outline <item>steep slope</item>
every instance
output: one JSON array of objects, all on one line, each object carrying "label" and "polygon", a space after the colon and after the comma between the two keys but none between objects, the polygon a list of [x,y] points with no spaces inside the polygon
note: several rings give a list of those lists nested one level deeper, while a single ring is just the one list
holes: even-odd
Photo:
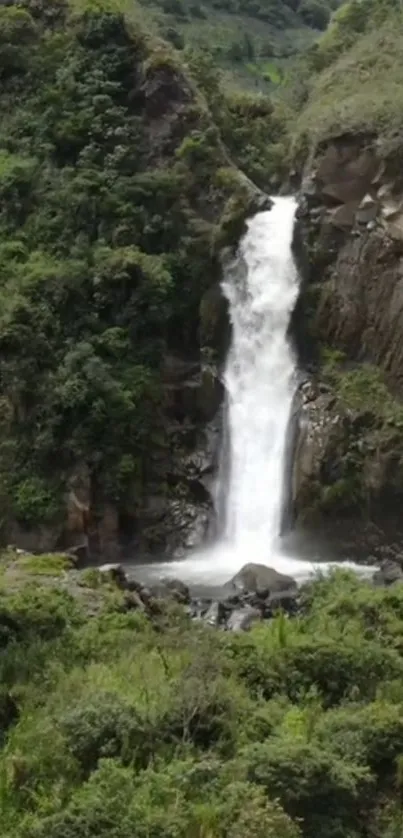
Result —
[{"label": "steep slope", "polygon": [[313,43],[321,30],[325,29],[332,10],[339,5],[338,0],[205,0],[201,2],[195,0],[140,0],[151,26],[180,49],[187,48],[201,50],[210,55],[216,65],[224,71],[227,84],[254,89],[259,88],[266,91],[279,84],[287,70],[290,58]]},{"label": "steep slope", "polygon": [[192,492],[201,493],[193,465],[191,479],[184,472],[183,457],[195,448],[200,420],[211,418],[217,406],[217,384],[211,363],[201,370],[200,347],[214,331],[214,311],[219,318],[219,302],[203,308],[204,326],[199,319],[200,302],[219,276],[218,250],[240,232],[244,215],[260,194],[231,164],[205,102],[171,50],[143,33],[109,3],[53,3],[48,0],[28,0],[0,8],[0,62],[2,119],[0,130],[0,365],[1,387],[0,474],[3,538],[37,549],[81,542],[113,554],[121,539],[161,547],[161,519],[165,533],[179,532],[184,512],[193,519]]},{"label": "steep slope", "polygon": [[[307,101],[297,122],[293,145],[298,160],[305,159],[296,245],[306,283],[295,316],[296,333],[304,363],[313,365],[315,382],[303,394],[305,420],[298,446],[294,474],[295,507],[298,519],[332,530],[342,549],[376,550],[392,542],[402,545],[401,506],[403,499],[403,416],[401,280],[403,249],[403,186],[401,164],[403,18],[394,3],[350,4],[341,10],[342,29],[329,30],[315,52],[314,59],[325,67],[308,87]],[[340,44],[336,60],[332,43]],[[350,17],[355,26],[345,26]]]}]

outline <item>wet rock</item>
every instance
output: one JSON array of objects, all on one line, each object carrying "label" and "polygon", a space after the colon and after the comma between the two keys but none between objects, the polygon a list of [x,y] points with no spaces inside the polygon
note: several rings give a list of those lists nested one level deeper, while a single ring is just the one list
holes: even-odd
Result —
[{"label": "wet rock", "polygon": [[167,354],[163,360],[161,372],[162,376],[162,380],[164,384],[169,383],[173,384],[183,382],[188,378],[198,374],[199,368],[199,363],[194,361],[188,361],[178,356]]},{"label": "wet rock", "polygon": [[396,214],[394,218],[386,223],[386,230],[389,236],[393,239],[400,242],[403,241],[403,215],[402,213]]},{"label": "wet rock", "polygon": [[230,336],[230,326],[228,310],[228,302],[223,293],[220,282],[216,282],[206,291],[201,300],[199,312],[200,312],[200,340],[202,346],[210,348],[216,352],[220,359],[224,356],[228,347]]},{"label": "wet rock", "polygon": [[264,616],[267,617],[275,615],[280,610],[285,612],[291,616],[294,616],[298,611],[298,593],[296,589],[295,590],[281,591],[271,594],[265,602],[265,611]]},{"label": "wet rock", "polygon": [[139,592],[131,590],[125,594],[124,601],[124,609],[129,611],[130,610],[138,610],[144,612],[146,611],[146,604],[143,600]]},{"label": "wet rock", "polygon": [[253,624],[261,619],[261,611],[257,608],[246,604],[244,607],[235,610],[231,614],[227,621],[227,630],[235,632],[249,630]]},{"label": "wet rock", "polygon": [[121,564],[115,563],[108,563],[98,567],[98,571],[104,579],[110,580],[119,587],[123,589],[128,589],[128,580]]},{"label": "wet rock", "polygon": [[214,627],[218,627],[222,623],[225,618],[226,610],[222,602],[216,601],[212,602],[206,613],[204,614],[203,618],[206,624]]},{"label": "wet rock", "polygon": [[84,567],[89,559],[89,553],[88,544],[89,543],[85,542],[74,547],[69,548],[68,552],[68,556],[72,558],[77,567]]},{"label": "wet rock", "polygon": [[212,603],[210,599],[200,598],[191,600],[190,613],[192,619],[199,620],[203,619],[207,613]]},{"label": "wet rock", "polygon": [[375,220],[377,216],[379,209],[379,203],[370,196],[372,195],[366,194],[360,204],[356,214],[356,219],[359,224],[367,224]]},{"label": "wet rock", "polygon": [[160,598],[172,599],[179,603],[188,605],[190,602],[190,594],[189,589],[185,583],[178,579],[170,578],[164,578],[151,586],[151,594]]},{"label": "wet rock", "polygon": [[374,584],[378,586],[388,586],[397,582],[403,582],[403,569],[397,562],[388,559],[381,562],[380,570],[379,570],[374,574],[373,579]]},{"label": "wet rock", "polygon": [[296,581],[291,577],[278,573],[275,569],[258,564],[248,563],[232,578],[228,585],[228,590],[240,591],[246,593],[257,593],[261,595],[268,595],[277,593],[281,591],[297,590]]},{"label": "wet rock", "polygon": [[329,212],[327,219],[330,224],[337,228],[349,230],[353,228],[356,218],[356,212],[358,208],[358,202],[349,202],[351,203],[339,205],[335,210]]}]

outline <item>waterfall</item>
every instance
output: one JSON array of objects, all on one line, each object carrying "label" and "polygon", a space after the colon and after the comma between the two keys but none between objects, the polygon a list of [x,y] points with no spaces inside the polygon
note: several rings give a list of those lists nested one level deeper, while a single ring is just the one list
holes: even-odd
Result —
[{"label": "waterfall", "polygon": [[284,462],[287,428],[296,381],[296,363],[287,335],[290,317],[298,295],[298,277],[291,252],[295,205],[293,198],[277,198],[271,210],[257,215],[250,221],[236,260],[228,269],[223,284],[223,290],[228,300],[232,329],[232,341],[225,372],[230,448],[229,457],[230,467],[226,493],[224,538],[235,554],[253,557],[253,561],[267,563],[278,549],[282,511]]},{"label": "waterfall", "polygon": [[[176,576],[188,583],[216,586],[226,582],[248,562],[266,564],[299,580],[307,579],[315,570],[315,560],[302,560],[295,555],[288,555],[281,537],[287,434],[297,380],[297,364],[288,337],[290,319],[298,294],[298,276],[291,249],[296,203],[290,196],[275,199],[271,210],[258,214],[250,220],[235,259],[226,268],[222,286],[228,301],[232,328],[232,339],[224,375],[226,397],[222,457],[215,493],[218,522],[218,537],[215,545],[192,553],[182,561],[167,562],[153,566],[153,575],[167,574]],[[336,563],[320,561],[322,571]],[[349,566],[361,572],[354,564],[348,562]]]}]

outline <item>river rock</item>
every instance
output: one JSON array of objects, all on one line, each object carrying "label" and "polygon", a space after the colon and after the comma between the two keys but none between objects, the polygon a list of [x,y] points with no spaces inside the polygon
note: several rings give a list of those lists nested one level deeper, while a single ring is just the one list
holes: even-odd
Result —
[{"label": "river rock", "polygon": [[373,580],[374,584],[378,586],[388,586],[396,582],[403,582],[403,569],[398,563],[392,560],[387,559],[381,562],[380,570],[374,573]]},{"label": "river rock", "polygon": [[283,591],[297,591],[297,585],[293,578],[278,572],[274,569],[261,564],[248,563],[232,578],[227,587],[228,591],[240,591],[244,593],[255,593],[268,596]]},{"label": "river rock", "polygon": [[110,563],[102,565],[98,568],[98,572],[105,578],[113,582],[121,588],[125,590],[128,586],[128,581],[125,573],[123,569],[122,565],[115,563],[116,564]]},{"label": "river rock", "polygon": [[151,594],[160,598],[172,599],[179,603],[188,605],[190,602],[190,594],[189,589],[185,583],[178,579],[172,578],[163,578],[151,587]]},{"label": "river rock", "polygon": [[288,591],[279,591],[272,594],[268,597],[265,603],[265,609],[264,616],[267,617],[275,615],[280,610],[286,612],[288,615],[293,616],[298,612],[298,593],[296,588]]},{"label": "river rock", "polygon": [[234,632],[243,631],[250,629],[253,623],[260,620],[262,615],[259,609],[246,604],[245,606],[232,612],[227,622],[227,629]]}]

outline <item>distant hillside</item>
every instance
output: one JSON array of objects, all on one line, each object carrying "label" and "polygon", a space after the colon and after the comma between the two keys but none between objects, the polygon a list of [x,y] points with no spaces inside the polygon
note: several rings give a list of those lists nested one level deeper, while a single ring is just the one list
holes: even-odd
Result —
[{"label": "distant hillside", "polygon": [[296,109],[301,113],[292,125],[292,136],[293,153],[303,160],[307,153],[323,140],[340,133],[364,133],[376,136],[384,154],[400,144],[403,121],[403,16],[400,3],[396,0],[352,0],[337,11],[328,29],[300,60],[290,91],[294,114]]},{"label": "distant hillside", "polygon": [[333,9],[339,5],[338,0],[150,0],[139,0],[148,13],[149,20],[164,38],[172,42],[176,48],[198,48],[210,54],[218,66],[225,71],[226,82],[251,88],[268,89],[280,81],[291,57],[310,46],[327,26]]}]

